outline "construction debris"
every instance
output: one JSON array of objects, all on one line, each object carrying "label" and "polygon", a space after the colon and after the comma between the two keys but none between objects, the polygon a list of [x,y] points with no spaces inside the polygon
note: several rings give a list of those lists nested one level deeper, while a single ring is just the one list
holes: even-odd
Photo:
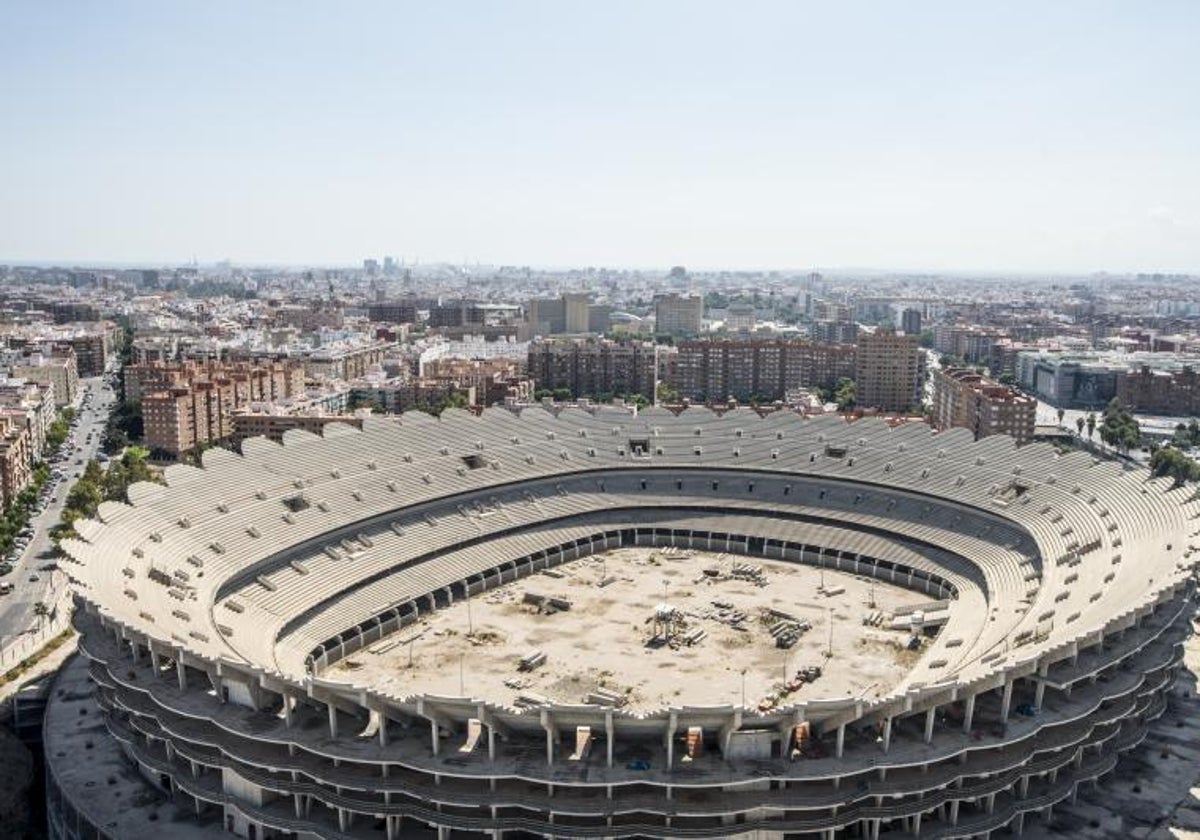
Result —
[{"label": "construction debris", "polygon": [[544,664],[547,660],[547,656],[542,650],[534,650],[522,657],[518,667],[520,671],[531,671]]},{"label": "construction debris", "polygon": [[599,688],[587,694],[585,701],[586,703],[594,705],[617,707],[624,706],[627,702],[627,698],[625,694],[603,688]]},{"label": "construction debris", "polygon": [[571,610],[572,602],[565,599],[542,595],[537,593],[525,591],[522,603],[536,607],[539,613],[549,615],[558,612],[563,612]]},{"label": "construction debris", "polygon": [[804,633],[811,629],[811,623],[806,620],[795,620],[785,619],[776,622],[769,629],[770,634],[774,639],[777,648],[790,649]]}]

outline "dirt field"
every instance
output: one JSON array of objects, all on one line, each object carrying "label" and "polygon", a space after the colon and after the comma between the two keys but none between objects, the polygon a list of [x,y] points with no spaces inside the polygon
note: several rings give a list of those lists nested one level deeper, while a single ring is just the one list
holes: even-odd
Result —
[{"label": "dirt field", "polygon": [[[485,698],[518,706],[521,697],[579,704],[597,689],[624,697],[630,709],[648,709],[677,705],[757,704],[806,666],[821,666],[822,677],[791,692],[792,699],[882,694],[896,683],[920,653],[905,650],[908,633],[863,625],[866,615],[927,601],[927,596],[848,575],[784,563],[672,549],[622,549],[573,562],[482,594],[438,612],[337,665],[332,676],[344,675],[406,694],[418,693]],[[789,650],[778,648],[770,630],[784,618],[767,612],[774,609],[809,627]],[[520,669],[521,658],[536,650],[545,655],[545,663],[527,672]],[[526,603],[531,598],[570,601],[568,610]],[[654,623],[655,609],[664,603],[675,610],[670,622]],[[685,637],[700,630],[706,636],[690,645]],[[827,596],[818,589],[843,587],[843,593]]]}]

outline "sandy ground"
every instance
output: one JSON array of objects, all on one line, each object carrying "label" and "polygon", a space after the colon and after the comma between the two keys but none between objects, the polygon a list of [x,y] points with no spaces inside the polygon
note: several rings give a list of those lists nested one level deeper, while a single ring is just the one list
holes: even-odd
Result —
[{"label": "sandy ground", "polygon": [[[565,703],[584,702],[588,693],[600,689],[624,695],[633,710],[687,705],[756,704],[804,666],[821,665],[822,678],[799,689],[795,698],[834,697],[881,694],[897,682],[919,654],[903,650],[909,634],[862,625],[865,615],[928,601],[926,595],[848,575],[789,564],[682,550],[622,549],[577,561],[482,594],[442,610],[339,664],[335,669],[360,683],[383,684],[395,691],[486,698],[512,704],[525,694]],[[765,612],[776,609],[812,625],[789,650],[776,647]],[[654,612],[664,602],[682,613],[673,644],[655,640]],[[570,609],[548,613],[524,602],[527,593],[571,601]],[[520,658],[535,650],[546,653],[546,663],[530,672],[519,671]],[[738,564],[762,568],[762,583],[730,576]],[[681,636],[699,628],[708,634],[694,646],[682,643]],[[829,598],[817,590],[823,581],[828,588],[845,587],[844,592]],[[745,614],[739,629],[729,623],[730,613]],[[720,570],[717,578],[705,575],[705,568]]]}]

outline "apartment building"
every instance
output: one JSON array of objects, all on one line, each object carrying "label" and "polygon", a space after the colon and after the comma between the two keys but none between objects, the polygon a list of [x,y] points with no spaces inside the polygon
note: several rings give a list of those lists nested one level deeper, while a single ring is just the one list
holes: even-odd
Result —
[{"label": "apartment building", "polygon": [[65,406],[73,403],[79,391],[79,375],[75,351],[70,345],[56,344],[48,352],[36,351],[27,355],[11,366],[10,375],[14,378],[23,378],[52,387],[57,406]]},{"label": "apartment building", "polygon": [[387,342],[381,341],[348,342],[343,345],[316,350],[303,356],[304,373],[309,379],[338,379],[349,380],[363,376],[370,368],[381,363],[389,346]]},{"label": "apartment building", "polygon": [[428,360],[422,364],[424,379],[450,381],[473,390],[477,404],[487,406],[502,402],[511,398],[532,397],[533,385],[525,370],[525,364],[514,359],[503,357],[480,359],[451,358],[443,357]]},{"label": "apartment building", "polygon": [[971,369],[947,368],[936,371],[933,384],[933,426],[940,431],[952,428],[965,428],[972,431],[976,440],[996,434],[1005,434],[1013,437],[1020,445],[1033,439],[1036,420],[1037,401],[996,382]]},{"label": "apartment building", "polygon": [[32,478],[32,459],[30,435],[23,412],[9,409],[0,411],[0,499],[5,510],[12,504],[18,494],[31,484]]},{"label": "apartment building", "polygon": [[0,410],[21,412],[30,436],[30,457],[34,464],[42,462],[46,443],[46,436],[57,415],[52,384],[40,385],[34,382],[20,379],[0,380]]},{"label": "apartment building", "polygon": [[697,402],[758,399],[764,401],[781,400],[788,391],[818,386],[832,387],[840,377],[854,377],[856,349],[853,345],[821,345],[801,340],[774,339],[770,340],[698,340],[679,343],[670,383],[682,398]]},{"label": "apartment building", "polygon": [[857,342],[859,328],[857,323],[853,321],[844,321],[822,320],[813,322],[810,329],[810,336],[815,343],[822,344],[853,344]]},{"label": "apartment building", "polygon": [[1184,364],[1178,369],[1156,369],[1144,364],[1137,368],[1118,372],[1116,394],[1121,403],[1136,411],[1174,416],[1200,416],[1200,374],[1191,364]]},{"label": "apartment building", "polygon": [[654,399],[657,380],[657,347],[652,343],[638,341],[616,342],[605,339],[553,339],[530,342],[527,371],[538,387],[553,390],[566,388],[574,398],[603,396],[641,395],[650,400]]},{"label": "apartment building", "polygon": [[683,296],[674,293],[656,296],[654,300],[656,325],[655,330],[657,334],[684,337],[699,335],[702,329],[704,310],[704,299],[696,295]]},{"label": "apartment building", "polygon": [[188,361],[180,363],[154,363],[130,366],[126,380],[126,399],[141,401],[146,445],[157,453],[176,457],[200,444],[226,440],[234,436],[234,413],[240,408],[254,402],[278,403],[304,394],[303,370],[299,363],[229,363]]},{"label": "apartment building", "polygon": [[239,442],[248,438],[261,436],[281,443],[286,432],[292,430],[300,430],[322,435],[328,423],[342,423],[361,428],[363,420],[362,416],[313,412],[291,412],[269,404],[254,404],[237,410],[233,415],[234,441]]},{"label": "apartment building", "polygon": [[919,336],[899,334],[891,330],[879,329],[872,333],[861,333],[858,340],[855,369],[856,402],[862,408],[876,408],[886,411],[907,411],[921,403],[924,368],[924,358],[919,345]]},{"label": "apartment building", "polygon": [[214,380],[228,378],[239,383],[239,388],[247,394],[244,400],[260,400],[276,402],[304,393],[305,375],[303,364],[297,361],[285,362],[233,362],[199,361],[167,362],[154,361],[127,366],[125,370],[125,399],[135,402],[141,400],[144,394],[189,384],[202,379]]}]

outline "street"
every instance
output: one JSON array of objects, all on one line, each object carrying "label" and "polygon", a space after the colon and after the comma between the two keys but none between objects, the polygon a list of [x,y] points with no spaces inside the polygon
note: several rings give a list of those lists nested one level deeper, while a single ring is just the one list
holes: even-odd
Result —
[{"label": "street", "polygon": [[[11,646],[22,633],[37,633],[39,621],[34,611],[36,603],[44,603],[51,609],[62,595],[62,587],[66,585],[66,575],[61,571],[42,571],[41,567],[57,562],[49,536],[49,529],[57,524],[71,488],[89,460],[97,457],[113,394],[100,376],[80,380],[80,397],[75,404],[79,406],[87,394],[91,395],[84,406],[79,407],[71,437],[76,441],[61,461],[50,460],[51,468],[63,470],[64,478],[56,486],[46,507],[30,519],[34,534],[23,552],[15,558],[13,571],[0,579],[13,585],[13,592],[0,596],[0,652]],[[6,658],[1,664],[10,665]]]}]

